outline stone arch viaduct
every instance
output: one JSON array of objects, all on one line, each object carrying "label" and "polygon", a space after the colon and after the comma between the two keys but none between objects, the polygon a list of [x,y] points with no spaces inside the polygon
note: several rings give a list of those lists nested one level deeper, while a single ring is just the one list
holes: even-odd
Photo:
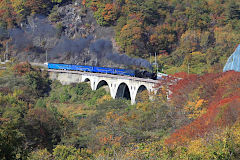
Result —
[{"label": "stone arch viaduct", "polygon": [[90,83],[91,87],[92,90],[96,90],[104,86],[108,87],[112,98],[114,99],[117,98],[126,98],[130,100],[131,100],[131,104],[135,104],[136,102],[136,98],[137,94],[145,90],[146,90],[150,93],[156,93],[157,89],[156,90],[155,86],[158,81],[156,80],[139,78],[135,77],[123,76],[117,75],[103,74],[97,73],[83,72],[73,71],[59,70],[55,70],[49,69],[48,71],[51,79],[54,80],[58,80],[63,84],[65,85],[73,83],[87,82]]}]

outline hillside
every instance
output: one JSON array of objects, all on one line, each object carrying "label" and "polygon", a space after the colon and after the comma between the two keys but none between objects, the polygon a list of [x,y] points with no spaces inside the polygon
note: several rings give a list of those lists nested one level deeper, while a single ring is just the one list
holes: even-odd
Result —
[{"label": "hillside", "polygon": [[[222,159],[237,160],[240,156],[240,73],[230,69],[238,70],[239,50],[240,30],[240,2],[232,0],[131,0],[77,0],[73,1],[65,0],[1,0],[0,5],[0,55],[2,59],[9,57],[11,61],[3,65],[6,69],[0,71],[0,159],[47,160],[118,159],[124,160],[187,159],[193,160],[208,159]],[[161,70],[169,75],[162,78],[156,86],[160,90],[155,94],[150,94],[152,100],[149,100],[149,93],[144,91],[137,95],[138,104],[132,105],[130,101],[125,99],[112,99],[106,89],[101,88],[93,92],[87,82],[68,85],[63,85],[58,81],[51,81],[47,72],[25,61],[44,63],[47,52],[49,62],[81,64],[127,68],[150,68],[154,52],[158,54],[157,61]],[[225,72],[221,72],[228,59]]]},{"label": "hillside", "polygon": [[[6,71],[1,71],[0,82],[0,152],[1,159],[40,159],[53,160],[70,158],[75,159],[193,159],[238,159],[240,152],[239,129],[240,99],[239,94],[240,76],[238,72],[231,71],[223,73],[214,73],[199,75],[182,73],[170,76],[159,82],[162,88],[157,95],[152,95],[151,102],[147,92],[142,92],[138,97],[138,104],[130,106],[130,101],[119,99],[113,100],[103,87],[96,91],[91,91],[89,84],[85,83],[66,85],[62,85],[58,82],[49,80],[48,75],[39,69],[27,63],[19,64],[9,64]],[[166,88],[171,90],[170,101],[166,96]],[[182,79],[176,81],[175,76],[179,78],[180,74]]]},{"label": "hillside", "polygon": [[[50,61],[58,61],[72,63],[95,65],[116,65],[116,61],[112,63],[108,60],[116,58],[101,53],[113,53],[117,52],[131,56],[145,58],[149,60],[151,54],[157,53],[159,66],[163,72],[170,73],[174,73],[182,71],[193,73],[217,72],[221,70],[227,59],[234,50],[239,41],[239,37],[240,2],[236,2],[231,0],[222,1],[218,0],[199,0],[195,1],[181,0],[150,0],[146,1],[142,0],[130,1],[119,0],[111,1],[94,0],[58,1],[39,0],[15,1],[3,0],[0,4],[0,20],[2,53],[4,52],[8,38],[5,33],[6,29],[10,30],[10,37],[17,40],[12,42],[10,53],[14,56],[21,60],[26,60],[40,62],[45,61],[45,53],[48,49]],[[37,15],[44,16],[49,22],[41,22],[40,27],[33,31],[26,31],[26,27],[32,29],[34,18]],[[100,39],[105,39],[105,42],[98,43],[93,46],[100,46],[101,50],[96,53],[91,44]],[[26,35],[22,36],[19,32],[15,33],[10,29],[19,28],[24,31]],[[29,37],[20,44],[13,43],[18,41],[17,35],[21,37]],[[39,22],[35,19],[35,28]],[[28,36],[34,34],[34,37]]]},{"label": "hillside", "polygon": [[172,0],[168,1],[162,0],[151,0],[145,1],[141,0],[135,1],[107,1],[95,0],[97,1],[86,0],[86,5],[95,10],[94,15],[98,23],[104,25],[113,25],[115,29],[115,36],[117,43],[120,47],[120,51],[126,54],[149,58],[149,53],[154,54],[155,52],[159,55],[158,60],[159,64],[163,71],[169,73],[173,73],[181,71],[187,71],[187,66],[190,67],[190,73],[216,72],[226,63],[226,59],[234,51],[235,47],[239,42],[239,22],[240,14],[239,3],[231,0],[224,1],[214,0],[199,0],[195,1],[183,0]]}]

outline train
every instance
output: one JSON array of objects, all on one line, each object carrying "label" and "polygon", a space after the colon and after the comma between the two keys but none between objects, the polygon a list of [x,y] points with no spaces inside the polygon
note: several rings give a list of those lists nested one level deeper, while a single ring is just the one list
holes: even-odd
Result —
[{"label": "train", "polygon": [[62,70],[79,71],[85,72],[100,73],[117,75],[128,76],[142,78],[146,78],[156,80],[157,78],[157,74],[153,72],[149,72],[144,70],[139,70],[123,69],[115,68],[101,67],[91,66],[77,65],[71,64],[53,63],[47,63],[48,70],[49,69]]}]

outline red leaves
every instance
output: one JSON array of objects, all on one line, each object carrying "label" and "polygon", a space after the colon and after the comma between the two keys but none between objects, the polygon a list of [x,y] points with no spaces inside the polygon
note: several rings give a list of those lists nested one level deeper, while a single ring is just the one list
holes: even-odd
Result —
[{"label": "red leaves", "polygon": [[172,92],[171,98],[171,102],[179,107],[183,107],[189,99],[193,93],[198,95],[197,96],[201,99],[208,101],[207,107],[207,112],[200,117],[195,120],[191,123],[177,130],[166,141],[167,144],[184,143],[192,139],[203,136],[209,133],[214,132],[215,129],[231,125],[237,120],[240,115],[240,73],[232,71],[229,72],[214,74],[207,74],[200,76],[194,75],[190,75],[178,81],[176,85],[172,85],[170,88]]},{"label": "red leaves", "polygon": [[13,69],[16,75],[22,76],[26,74],[26,73],[30,73],[29,72],[34,70],[30,64],[31,63],[25,62],[23,62],[18,64],[16,65],[15,65]]},{"label": "red leaves", "polygon": [[240,109],[235,107],[239,106],[240,102],[240,97],[233,97],[231,98],[226,98],[219,102],[219,104],[215,105],[209,107],[207,113],[206,113],[188,125],[181,128],[171,135],[165,142],[165,143],[170,144],[182,144],[190,139],[201,137],[208,133],[209,132],[214,131],[214,129],[218,127],[220,128],[224,126],[233,124],[236,120],[236,119],[240,114]]}]

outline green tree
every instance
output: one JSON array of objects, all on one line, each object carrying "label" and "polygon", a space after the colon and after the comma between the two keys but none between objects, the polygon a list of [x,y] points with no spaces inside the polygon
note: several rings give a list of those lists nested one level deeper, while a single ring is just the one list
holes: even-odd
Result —
[{"label": "green tree", "polygon": [[26,79],[26,82],[27,84],[30,88],[33,94],[38,97],[41,97],[48,93],[50,90],[50,86],[51,82],[49,78],[48,80],[48,76],[46,72],[43,72],[39,70],[35,71],[32,71],[26,74],[24,78]]},{"label": "green tree", "polygon": [[187,11],[186,10],[189,19],[188,24],[188,28],[192,30],[201,29],[201,30],[208,29],[208,27],[210,24],[210,18],[209,16],[210,10],[209,10],[207,2],[201,0],[197,0],[195,1],[194,1],[192,6],[190,7],[192,8],[188,8]]},{"label": "green tree", "polygon": [[145,51],[140,49],[145,47],[144,46],[142,39],[143,33],[143,27],[141,22],[135,18],[133,18],[128,20],[126,25],[121,29],[120,35],[117,40],[119,44],[121,47],[122,51],[126,53],[126,54],[138,56],[144,57],[145,55],[142,53]]},{"label": "green tree", "polygon": [[17,159],[26,159],[27,153],[27,151],[24,144],[25,140],[25,138],[23,134],[13,127],[11,123],[3,125],[0,126],[0,159],[4,160]]},{"label": "green tree", "polygon": [[55,145],[60,141],[61,133],[61,129],[60,124],[58,119],[56,119],[52,112],[45,108],[33,108],[35,109],[30,109],[24,118],[25,125],[24,128],[24,132],[28,138],[29,143],[30,147],[37,147],[37,146],[46,148],[50,151],[53,147],[53,145]]},{"label": "green tree", "polygon": [[227,15],[229,19],[240,19],[240,4],[239,4],[233,0],[231,0],[227,7]]},{"label": "green tree", "polygon": [[52,155],[45,149],[41,149],[43,150],[38,150],[34,151],[29,154],[28,160],[52,160]]},{"label": "green tree", "polygon": [[160,21],[164,21],[167,15],[168,11],[170,8],[167,3],[162,0],[147,0],[149,1],[144,1],[143,5],[141,5],[141,11],[143,14],[144,18],[144,22],[148,24],[149,25],[157,24]]},{"label": "green tree", "polygon": [[148,47],[152,48],[153,53],[154,52],[161,53],[161,51],[164,51],[170,53],[172,48],[172,45],[177,42],[177,35],[176,31],[174,31],[172,27],[168,25],[160,25],[156,27],[155,26],[153,33],[150,37],[149,44],[150,42],[150,46]]},{"label": "green tree", "polygon": [[0,23],[4,24],[5,23],[8,28],[12,28],[16,23],[16,13],[15,13],[10,0],[3,0],[1,1],[0,2]]},{"label": "green tree", "polygon": [[53,151],[53,155],[55,159],[56,160],[90,160],[90,158],[92,158],[91,154],[90,154],[87,152],[83,150],[81,152],[80,149],[77,149],[71,146],[57,145],[55,149]]}]

